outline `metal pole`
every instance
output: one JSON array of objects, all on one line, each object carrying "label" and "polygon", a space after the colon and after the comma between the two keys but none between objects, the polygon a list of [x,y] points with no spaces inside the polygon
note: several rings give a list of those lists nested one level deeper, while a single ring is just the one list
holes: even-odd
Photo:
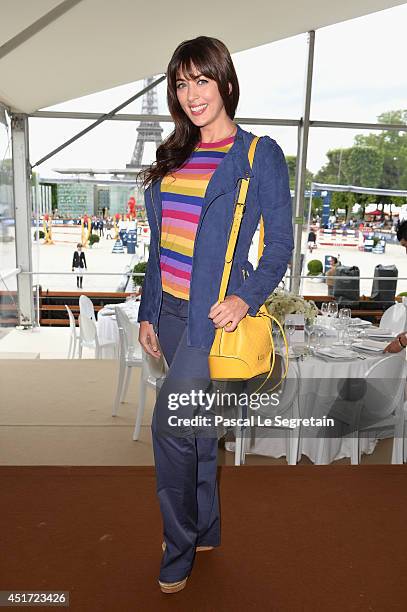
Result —
[{"label": "metal pole", "polygon": [[31,229],[32,197],[30,182],[29,159],[28,124],[27,114],[12,114],[11,119],[12,147],[13,188],[15,215],[15,233],[17,265],[23,272],[30,273],[17,276],[19,324],[25,327],[32,327],[34,320],[34,311],[31,272],[32,274],[32,252]]},{"label": "metal pole", "polygon": [[[407,131],[407,124],[390,124],[336,121],[324,121],[310,120],[309,127],[344,129],[376,130],[383,131]],[[104,114],[100,113],[53,111],[35,111],[28,116],[31,118],[40,118],[94,120],[98,119]],[[233,120],[237,123],[251,125],[267,125],[293,127],[297,127],[300,123],[300,119],[283,119],[256,117],[237,117]],[[110,117],[109,120],[134,122],[139,121],[152,122],[157,121],[161,123],[166,122],[173,123],[173,119],[170,115],[152,114],[130,114],[120,113],[120,114]]]},{"label": "metal pole", "polygon": [[35,198],[35,211],[34,209],[35,224],[36,242],[35,240],[36,256],[36,266],[37,270],[36,283],[36,323],[37,327],[40,327],[40,319],[39,296],[39,281],[40,259],[40,241],[39,237],[40,225],[40,217],[41,209],[40,211],[41,203],[42,199],[41,194],[42,193],[39,182],[39,173],[33,173],[34,182]]},{"label": "metal pole", "polygon": [[303,113],[299,131],[295,184],[294,227],[294,252],[291,273],[292,278],[290,286],[293,293],[298,293],[300,288],[301,260],[302,238],[302,233],[304,221],[304,193],[309,130],[310,120],[310,109],[312,85],[313,66],[315,39],[315,31],[311,30],[308,34],[308,53],[306,69],[306,77],[304,97]]},{"label": "metal pole", "polygon": [[131,103],[138,98],[143,96],[148,91],[156,86],[166,78],[166,74],[162,76],[144,88],[136,94],[109,112],[100,116],[97,120],[64,143],[52,151],[32,165],[32,169],[37,166],[43,163],[74,142],[90,131],[92,130],[103,122],[110,119],[123,108]]},{"label": "metal pole", "polygon": [[[307,229],[306,233],[308,237],[310,230],[310,225],[312,210],[312,206],[314,182],[311,182],[311,189],[309,199],[308,217],[307,222]],[[302,294],[304,278],[301,275],[300,289],[300,293]],[[304,258],[304,263],[305,261],[305,256]]]},{"label": "metal pole", "polygon": [[73,8],[83,0],[65,0],[59,4],[26,28],[4,43],[0,47],[0,59],[1,59],[29,40]]}]

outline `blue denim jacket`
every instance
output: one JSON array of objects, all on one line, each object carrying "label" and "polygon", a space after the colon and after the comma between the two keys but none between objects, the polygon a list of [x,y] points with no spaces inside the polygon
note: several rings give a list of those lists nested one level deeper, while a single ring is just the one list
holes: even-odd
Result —
[{"label": "blue denim jacket", "polygon": [[[251,177],[227,292],[241,297],[249,306],[248,314],[254,316],[260,306],[279,284],[285,273],[293,248],[292,212],[287,165],[282,151],[276,141],[267,136],[261,137],[257,145],[253,167],[249,169],[248,150],[253,134],[238,127],[234,143],[214,173],[207,188],[195,239],[190,288],[188,314],[187,345],[199,348],[211,348],[216,329],[208,314],[211,306],[217,301],[218,297],[229,233],[241,178]],[[162,297],[162,288],[159,255],[160,251],[162,207],[160,180],[156,180],[145,190],[145,204],[151,235],[148,264],[144,280],[138,321],[150,321],[157,334]],[[258,226],[261,213],[264,220],[265,236],[263,254],[255,270],[248,260],[248,254],[253,236]]]}]

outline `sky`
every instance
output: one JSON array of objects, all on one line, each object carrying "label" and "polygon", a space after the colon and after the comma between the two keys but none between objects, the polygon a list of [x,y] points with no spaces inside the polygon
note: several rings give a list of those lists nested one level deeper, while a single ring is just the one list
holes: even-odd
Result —
[{"label": "sky", "polygon": [[[407,108],[407,72],[405,68],[405,35],[407,23],[407,4],[391,9],[317,30],[316,34],[311,111],[311,119],[318,120],[376,122],[379,114],[386,111]],[[239,80],[241,95],[236,117],[261,117],[298,119],[301,114],[307,52],[307,33],[241,52],[232,55]],[[67,167],[122,168],[130,161],[136,140],[138,123],[113,121],[105,123],[39,167],[41,176],[51,176],[53,169]],[[72,120],[30,119],[30,155],[32,164],[85,127],[89,122]],[[47,110],[68,111],[107,112],[142,89],[143,82],[139,81],[46,108]],[[332,148],[351,146],[355,135],[362,130],[314,128],[310,132],[307,167],[315,174],[326,161],[326,152]],[[290,127],[250,126],[242,124],[243,128],[259,135],[267,134],[276,139],[286,155],[296,155],[297,130]],[[157,87],[159,114],[168,114],[166,102],[166,81]],[[141,113],[141,100],[137,100],[122,111],[126,113]],[[164,138],[172,129],[172,123],[162,123]]]}]

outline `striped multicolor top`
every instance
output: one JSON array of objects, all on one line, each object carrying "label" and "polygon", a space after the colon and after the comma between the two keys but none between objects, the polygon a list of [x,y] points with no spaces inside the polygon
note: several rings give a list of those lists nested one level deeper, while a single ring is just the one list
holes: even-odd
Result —
[{"label": "striped multicolor top", "polygon": [[164,177],[161,182],[162,208],[162,229],[160,251],[160,262],[163,290],[177,297],[188,300],[194,245],[197,228],[207,187],[214,172],[233,144],[235,135],[221,141],[209,143],[199,143],[186,163],[178,170]]}]

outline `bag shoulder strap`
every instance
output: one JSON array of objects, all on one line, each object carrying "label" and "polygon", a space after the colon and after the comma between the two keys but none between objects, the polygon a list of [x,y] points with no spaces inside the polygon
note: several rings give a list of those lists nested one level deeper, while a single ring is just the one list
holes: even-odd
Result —
[{"label": "bag shoulder strap", "polygon": [[[239,194],[234,211],[234,215],[229,237],[225,258],[224,268],[220,286],[218,301],[221,302],[224,300],[230,276],[236,244],[243,214],[246,204],[246,198],[250,182],[250,177],[241,179]],[[248,156],[251,169],[252,168],[254,159],[255,150],[260,137],[255,136],[251,142],[249,149]],[[262,222],[261,220],[260,237],[261,239],[262,227]],[[261,255],[259,242],[259,259]]]}]

